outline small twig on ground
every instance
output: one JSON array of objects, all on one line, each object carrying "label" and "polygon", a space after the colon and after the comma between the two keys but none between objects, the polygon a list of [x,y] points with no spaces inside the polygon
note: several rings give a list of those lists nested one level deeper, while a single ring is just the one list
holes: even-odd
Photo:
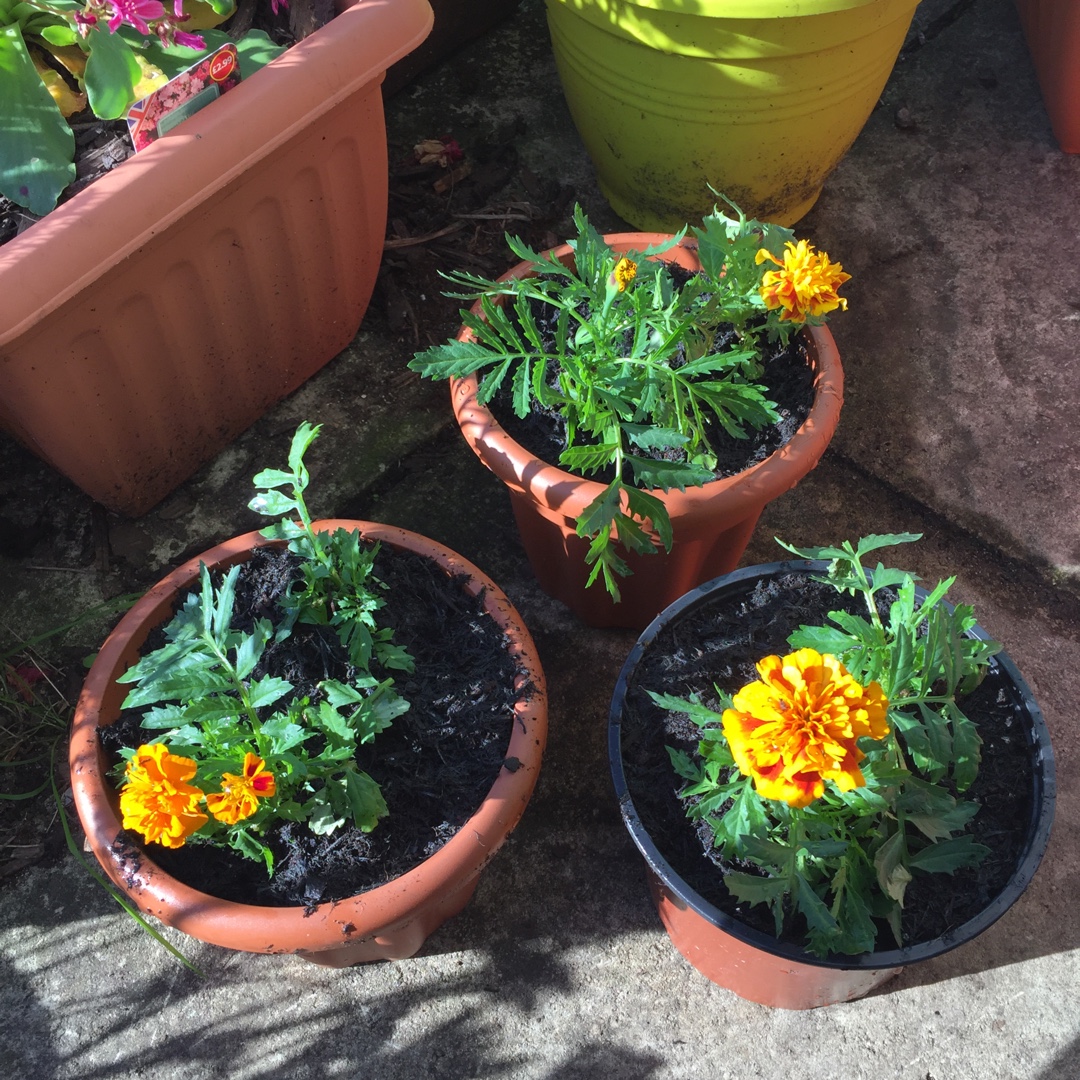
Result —
[{"label": "small twig on ground", "polygon": [[392,238],[385,241],[383,249],[390,250],[399,249],[414,246],[432,241],[459,231],[465,227],[464,222],[452,224],[434,232],[420,236],[410,237]]}]

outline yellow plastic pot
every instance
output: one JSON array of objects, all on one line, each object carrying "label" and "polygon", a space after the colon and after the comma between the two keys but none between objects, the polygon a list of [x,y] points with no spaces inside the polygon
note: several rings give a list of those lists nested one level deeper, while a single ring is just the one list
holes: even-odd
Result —
[{"label": "yellow plastic pot", "polygon": [[804,215],[818,198],[824,182],[862,129],[889,76],[918,0],[600,0],[547,0],[548,21],[563,89],[577,127],[596,168],[600,186],[615,211],[641,230],[670,231],[701,218],[715,203],[709,184],[758,218],[790,225]]}]

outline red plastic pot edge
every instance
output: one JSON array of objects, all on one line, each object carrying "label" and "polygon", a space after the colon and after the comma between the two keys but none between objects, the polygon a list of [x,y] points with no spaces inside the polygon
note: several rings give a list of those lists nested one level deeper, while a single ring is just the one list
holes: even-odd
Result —
[{"label": "red plastic pot edge", "polygon": [[[1018,900],[1034,876],[1049,843],[1056,796],[1056,770],[1048,727],[1028,685],[1005,650],[993,658],[1013,683],[1031,722],[1027,731],[1036,775],[1027,840],[1009,882],[978,916],[931,941],[859,956],[816,957],[746,926],[702,898],[671,867],[642,825],[626,783],[621,754],[622,705],[635,669],[661,629],[715,591],[774,574],[796,572],[825,573],[829,563],[791,560],[747,567],[714,579],[685,594],[659,614],[639,637],[620,671],[609,712],[608,749],[612,778],[624,823],[647,866],[650,888],[662,922],[677,950],[707,978],[745,998],[772,1007],[803,1010],[860,998],[910,964],[935,957],[967,943],[990,927]],[[991,636],[977,624],[970,633],[983,641]],[[917,597],[925,598],[925,590],[916,588]]]},{"label": "red plastic pot edge", "polygon": [[547,716],[545,680],[533,640],[506,595],[474,565],[443,546],[406,530],[370,522],[330,519],[314,523],[319,530],[359,529],[364,537],[430,557],[450,575],[467,575],[466,591],[483,597],[485,609],[507,632],[510,650],[528,673],[518,677],[517,690],[530,685],[528,697],[518,702],[506,756],[522,763],[514,772],[502,769],[482,806],[438,852],[396,880],[344,901],[322,904],[309,914],[303,907],[273,908],[234,903],[203,894],[165,874],[146,854],[117,841],[121,830],[116,793],[106,775],[107,766],[96,735],[100,716],[115,718],[126,691],[114,678],[133,663],[148,632],[171,614],[174,598],[197,580],[200,565],[227,567],[242,561],[255,547],[273,543],[256,531],[232,539],[181,565],[146,593],[109,635],[88,675],[76,709],[69,754],[75,804],[93,852],[111,878],[145,912],[208,943],[253,952],[292,952],[335,967],[373,959],[399,959],[413,954],[429,933],[466,904],[480,871],[516,825],[534,788],[546,740]]}]

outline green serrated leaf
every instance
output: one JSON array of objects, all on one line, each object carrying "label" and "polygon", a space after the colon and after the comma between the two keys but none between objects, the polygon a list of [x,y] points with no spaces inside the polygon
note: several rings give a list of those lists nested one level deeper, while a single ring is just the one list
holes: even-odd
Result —
[{"label": "green serrated leaf", "polygon": [[906,888],[912,879],[908,866],[911,861],[907,856],[904,834],[898,831],[888,838],[875,854],[874,863],[878,885],[885,894],[902,906]]},{"label": "green serrated leaf", "polygon": [[703,775],[703,769],[684,751],[669,746],[665,748],[675,772],[680,776],[693,784],[699,783]]},{"label": "green serrated leaf", "polygon": [[739,901],[750,904],[771,903],[784,897],[789,891],[788,881],[784,879],[761,877],[740,872],[729,872],[724,875],[725,886]]},{"label": "green serrated leaf", "polygon": [[839,933],[839,926],[828,908],[815,891],[803,874],[797,873],[795,877],[795,900],[797,908],[807,921],[808,926],[813,933],[833,937]]},{"label": "green serrated leaf", "polygon": [[388,814],[388,809],[378,785],[367,773],[349,770],[345,774],[347,794],[354,824],[363,832],[370,832],[378,823],[379,819]]},{"label": "green serrated leaf", "polygon": [[989,848],[975,842],[972,836],[965,835],[960,837],[941,841],[926,847],[910,856],[908,862],[912,868],[929,872],[943,872],[952,873],[958,868],[978,865],[990,852]]}]

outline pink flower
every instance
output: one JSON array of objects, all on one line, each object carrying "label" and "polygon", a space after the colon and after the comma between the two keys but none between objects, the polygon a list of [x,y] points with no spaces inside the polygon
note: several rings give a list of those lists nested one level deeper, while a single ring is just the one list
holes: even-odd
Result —
[{"label": "pink flower", "polygon": [[164,14],[164,6],[157,0],[106,0],[106,5],[113,10],[113,15],[108,22],[109,31],[115,33],[123,23],[127,23],[144,35],[149,35],[150,29],[148,22],[160,19]]},{"label": "pink flower", "polygon": [[289,5],[288,0],[271,0],[272,13],[276,15],[281,11],[289,11]]},{"label": "pink flower", "polygon": [[[179,45],[194,49],[205,49],[205,40],[199,35],[177,30],[173,35],[175,43]],[[182,0],[178,0],[178,4],[182,2]]]}]

